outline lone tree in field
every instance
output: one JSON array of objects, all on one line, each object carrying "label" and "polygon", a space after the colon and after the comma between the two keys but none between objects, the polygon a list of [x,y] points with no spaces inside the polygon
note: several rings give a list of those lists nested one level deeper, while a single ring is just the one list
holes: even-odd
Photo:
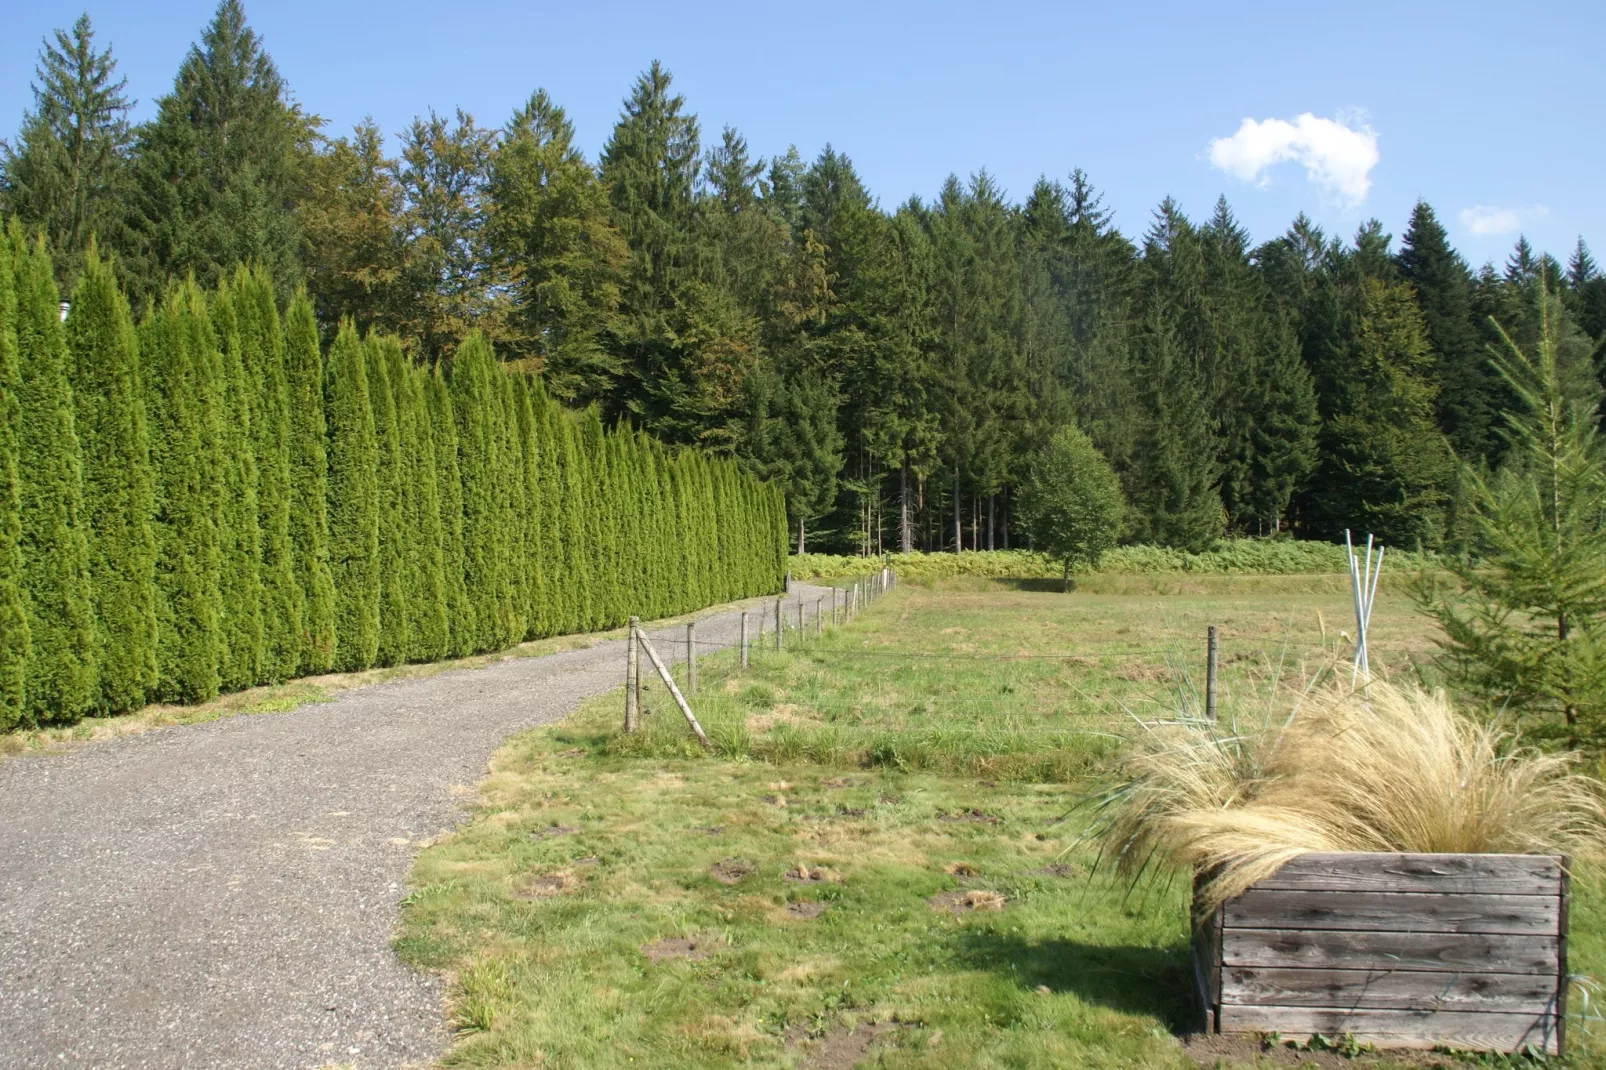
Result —
[{"label": "lone tree in field", "polygon": [[1059,430],[1036,459],[1023,489],[1020,509],[1035,549],[1062,563],[1064,590],[1069,590],[1071,570],[1094,567],[1120,535],[1125,506],[1118,477],[1086,435],[1072,425]]},{"label": "lone tree in field", "polygon": [[1466,685],[1494,700],[1539,713],[1560,714],[1569,742],[1576,746],[1584,733],[1598,736],[1606,725],[1606,488],[1606,448],[1596,424],[1601,391],[1589,371],[1588,344],[1567,328],[1557,296],[1543,282],[1537,291],[1538,337],[1525,351],[1497,324],[1505,348],[1494,364],[1518,403],[1501,433],[1507,447],[1504,461],[1492,475],[1467,466],[1476,557],[1448,563],[1454,584],[1422,578],[1413,592],[1421,608],[1444,628],[1447,653]]}]

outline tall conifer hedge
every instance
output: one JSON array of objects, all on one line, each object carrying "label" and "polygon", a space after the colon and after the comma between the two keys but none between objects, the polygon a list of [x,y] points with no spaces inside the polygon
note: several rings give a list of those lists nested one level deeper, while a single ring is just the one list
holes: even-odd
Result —
[{"label": "tall conifer hedge", "polygon": [[298,675],[484,652],[542,636],[617,626],[630,615],[663,616],[716,601],[772,592],[781,581],[786,539],[779,496],[729,460],[675,451],[629,429],[606,430],[595,412],[570,413],[548,398],[539,379],[501,366],[484,337],[471,333],[445,368],[417,368],[396,337],[361,338],[345,323],[324,358],[309,301],[298,293],[281,321],[267,275],[241,268],[208,295],[192,281],[172,286],[136,329],[110,268],[91,252],[63,326],[49,258],[13,227],[0,237],[0,729],[130,709],[147,700],[206,701],[220,692]]}]

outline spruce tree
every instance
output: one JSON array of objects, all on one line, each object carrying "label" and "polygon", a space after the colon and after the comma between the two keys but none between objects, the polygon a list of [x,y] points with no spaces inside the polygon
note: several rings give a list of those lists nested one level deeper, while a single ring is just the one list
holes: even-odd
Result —
[{"label": "spruce tree", "polygon": [[263,680],[264,649],[262,555],[258,507],[258,472],[255,453],[257,405],[242,353],[239,300],[225,283],[213,294],[212,317],[216,344],[207,358],[218,399],[218,455],[221,459],[224,488],[219,521],[220,587],[222,600],[223,658],[220,669],[222,689],[229,692],[251,686]]},{"label": "spruce tree", "polygon": [[260,678],[276,683],[294,676],[300,660],[303,629],[304,599],[296,574],[296,556],[291,537],[291,423],[284,339],[271,281],[260,268],[240,268],[231,285],[247,397],[252,406],[252,441],[257,479],[257,517],[260,540],[263,639]]},{"label": "spruce tree", "polygon": [[73,721],[94,709],[99,698],[95,645],[94,599],[90,581],[86,521],[83,511],[81,455],[75,424],[66,348],[59,315],[59,299],[48,254],[40,243],[27,243],[13,222],[10,238],[15,260],[21,418],[19,444],[21,541],[31,645],[26,695],[31,718],[40,723]]},{"label": "spruce tree", "polygon": [[378,640],[375,659],[378,665],[394,665],[405,661],[409,647],[410,583],[406,541],[410,533],[403,530],[406,517],[403,463],[393,374],[402,370],[401,344],[394,336],[369,336],[364,345],[366,377],[377,449],[378,551],[377,567],[380,590]]},{"label": "spruce tree", "polygon": [[155,537],[159,676],[158,697],[183,702],[205,702],[219,693],[222,651],[219,543],[218,527],[222,495],[216,401],[212,375],[214,344],[203,296],[192,281],[171,290],[140,330],[141,366],[146,372],[146,392],[156,506],[153,527]]},{"label": "spruce tree", "polygon": [[1493,459],[1500,449],[1497,412],[1501,404],[1500,389],[1489,360],[1489,353],[1474,324],[1471,306],[1471,275],[1465,263],[1451,246],[1446,232],[1425,200],[1416,203],[1397,258],[1402,275],[1414,290],[1434,359],[1433,379],[1437,382],[1436,419],[1457,455],[1474,463]]},{"label": "spruce tree", "polygon": [[1166,324],[1152,321],[1143,332],[1141,366],[1146,376],[1144,426],[1135,470],[1128,475],[1128,499],[1135,507],[1129,514],[1133,534],[1140,540],[1195,551],[1203,549],[1221,532],[1223,512],[1217,488],[1218,471],[1211,426],[1203,405],[1203,388],[1197,372],[1178,349],[1178,340]]},{"label": "spruce tree", "polygon": [[327,428],[324,411],[324,369],[312,304],[303,290],[291,301],[285,323],[286,379],[289,420],[289,494],[288,526],[297,586],[303,600],[298,671],[311,674],[328,672],[333,666],[335,643],[335,593],[330,569]]},{"label": "spruce tree", "polygon": [[26,670],[31,648],[21,547],[21,525],[18,447],[21,428],[20,377],[17,356],[17,298],[14,276],[15,259],[8,234],[0,228],[0,731],[11,730],[27,719]]},{"label": "spruce tree", "polygon": [[0,141],[0,210],[43,234],[62,287],[70,288],[97,233],[103,244],[111,243],[120,231],[121,184],[131,137],[127,117],[132,102],[124,95],[126,79],[117,77],[111,49],[97,50],[88,14],[80,15],[70,31],[57,29],[41,50],[32,87],[34,106],[24,117],[14,145]]},{"label": "spruce tree", "polygon": [[379,573],[379,506],[378,448],[363,345],[350,321],[343,324],[328,355],[325,392],[325,415],[329,434],[328,471],[330,565],[335,590],[335,668],[341,671],[360,671],[373,665],[379,642],[381,584]]},{"label": "spruce tree", "polygon": [[459,438],[455,410],[449,386],[437,368],[427,378],[429,413],[435,451],[435,473],[442,533],[442,581],[447,617],[449,655],[461,657],[472,651],[477,628],[475,608],[467,589],[463,521],[463,484],[461,475]]},{"label": "spruce tree", "polygon": [[111,714],[139,708],[157,685],[157,631],[155,597],[154,487],[137,337],[130,312],[111,269],[91,243],[74,291],[66,326],[75,420],[83,457],[83,510],[94,602],[100,687],[98,708]]},{"label": "spruce tree", "polygon": [[[223,279],[240,262],[257,262],[286,290],[299,277],[299,237],[294,212],[301,163],[313,138],[313,120],[292,102],[288,88],[255,32],[247,25],[241,0],[221,0],[212,19],[183,61],[171,92],[156,101],[158,115],[135,130],[127,211],[128,236],[125,251],[130,283],[148,290],[166,279],[193,274],[207,287]],[[143,295],[131,285],[136,300]]]}]

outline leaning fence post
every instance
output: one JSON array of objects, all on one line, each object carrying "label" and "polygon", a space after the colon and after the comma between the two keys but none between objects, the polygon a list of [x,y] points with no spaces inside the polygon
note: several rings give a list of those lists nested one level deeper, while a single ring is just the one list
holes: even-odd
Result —
[{"label": "leaning fence post", "polygon": [[633,616],[629,618],[629,627],[627,643],[627,668],[624,731],[629,734],[636,730],[639,712],[639,648],[637,638],[639,626],[639,617]]},{"label": "leaning fence post", "polygon": [[1213,721],[1217,720],[1217,677],[1218,655],[1218,634],[1216,626],[1210,625],[1207,634],[1207,652],[1205,714],[1207,720]]},{"label": "leaning fence post", "polygon": [[749,665],[748,630],[748,612],[744,609],[741,613],[739,642],[740,650],[740,667],[745,670]]},{"label": "leaning fence post", "polygon": [[671,674],[643,632],[641,636],[642,645],[657,672],[665,684],[701,744],[708,750],[713,750],[713,745],[700,725],[686,700],[673,679]]},{"label": "leaning fence post", "polygon": [[686,626],[687,664],[687,689],[689,693],[695,693],[697,688],[696,679],[696,655],[695,622],[689,622]]}]

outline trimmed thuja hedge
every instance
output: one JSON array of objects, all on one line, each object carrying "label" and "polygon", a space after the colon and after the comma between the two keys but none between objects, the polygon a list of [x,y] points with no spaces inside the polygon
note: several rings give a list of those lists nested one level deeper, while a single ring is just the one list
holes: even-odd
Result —
[{"label": "trimmed thuja hedge", "polygon": [[324,354],[307,297],[298,295],[281,318],[268,277],[243,268],[212,293],[187,282],[173,287],[137,326],[110,267],[91,251],[63,323],[47,254],[12,226],[0,235],[0,730],[130,710],[150,701],[202,702],[222,692],[309,674],[470,655],[549,635],[600,629],[778,589],[786,564],[784,506],[777,492],[728,459],[672,449],[629,429],[606,430],[594,411],[572,414],[547,398],[539,378],[501,366],[485,339],[472,334],[444,368],[414,366],[398,339],[342,329]]}]

